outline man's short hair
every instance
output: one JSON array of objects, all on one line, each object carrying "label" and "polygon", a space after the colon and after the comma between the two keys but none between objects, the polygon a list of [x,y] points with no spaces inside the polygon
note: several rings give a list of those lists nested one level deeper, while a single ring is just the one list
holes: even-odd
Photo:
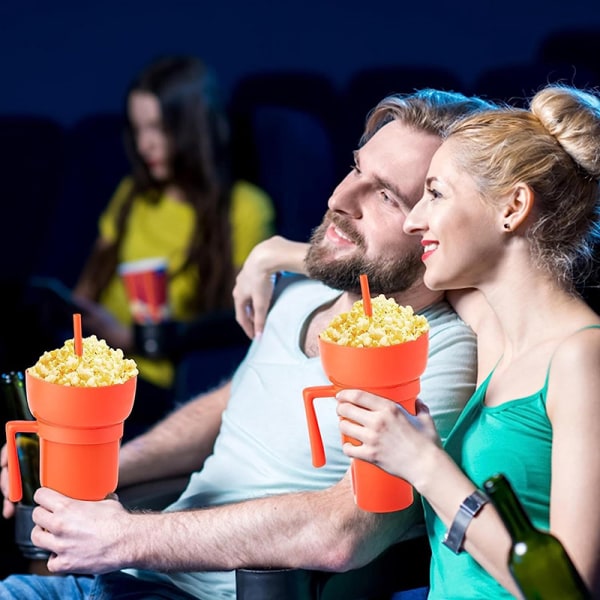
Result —
[{"label": "man's short hair", "polygon": [[385,125],[395,120],[399,120],[403,123],[417,130],[444,137],[449,127],[462,117],[475,112],[497,108],[494,104],[477,97],[469,97],[457,92],[449,92],[426,88],[410,94],[395,94],[382,99],[367,115],[365,129],[359,143],[359,147],[363,146],[380,129]]}]

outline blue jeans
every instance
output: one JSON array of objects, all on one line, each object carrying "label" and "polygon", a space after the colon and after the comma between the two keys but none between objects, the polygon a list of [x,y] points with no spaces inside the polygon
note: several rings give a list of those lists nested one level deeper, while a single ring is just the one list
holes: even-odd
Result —
[{"label": "blue jeans", "polygon": [[110,599],[129,600],[192,600],[192,596],[170,585],[156,582],[147,582],[125,573],[117,572],[94,577],[90,576],[56,576],[12,575],[0,582],[0,600],[106,600]]},{"label": "blue jeans", "polygon": [[425,587],[421,588],[415,589],[399,592],[392,596],[392,600],[426,600],[428,595],[429,588]]}]

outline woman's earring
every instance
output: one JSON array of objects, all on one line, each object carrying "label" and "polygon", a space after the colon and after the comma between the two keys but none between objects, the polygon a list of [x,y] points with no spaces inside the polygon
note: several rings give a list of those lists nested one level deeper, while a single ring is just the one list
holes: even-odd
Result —
[{"label": "woman's earring", "polygon": [[503,225],[504,229],[506,230],[510,230],[510,224],[506,222]]}]

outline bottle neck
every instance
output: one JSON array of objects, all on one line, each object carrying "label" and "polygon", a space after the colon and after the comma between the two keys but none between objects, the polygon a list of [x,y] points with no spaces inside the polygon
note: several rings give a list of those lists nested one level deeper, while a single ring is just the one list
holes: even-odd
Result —
[{"label": "bottle neck", "polygon": [[17,408],[19,414],[18,419],[25,420],[33,420],[34,418],[29,408],[26,393],[23,373],[19,371],[20,372],[12,372],[12,382]]},{"label": "bottle neck", "polygon": [[2,401],[4,405],[4,411],[6,414],[8,420],[12,420],[19,419],[17,410],[16,401],[13,391],[12,374],[10,373],[2,373],[0,382],[2,391]]},{"label": "bottle neck", "polygon": [[507,479],[503,475],[499,474],[492,477],[485,482],[484,487],[486,492],[494,505],[506,527],[514,543],[523,540],[536,530]]},{"label": "bottle neck", "polygon": [[8,420],[33,420],[34,418],[29,408],[25,388],[23,373],[13,371],[0,374],[0,386],[2,398],[0,400],[4,405],[4,410],[0,412],[7,413]]}]

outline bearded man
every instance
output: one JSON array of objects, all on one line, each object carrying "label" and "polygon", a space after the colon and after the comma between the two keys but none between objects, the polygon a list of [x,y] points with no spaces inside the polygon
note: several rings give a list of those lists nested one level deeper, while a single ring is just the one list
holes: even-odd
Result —
[{"label": "bearded man", "polygon": [[[187,489],[166,511],[137,513],[126,510],[116,499],[90,503],[69,499],[50,489],[37,490],[33,543],[53,552],[47,567],[54,572],[99,575],[34,579],[27,576],[12,576],[0,585],[0,598],[25,597],[35,588],[43,597],[86,598],[92,596],[116,598],[135,589],[140,597],[160,589],[170,598],[235,598],[235,582],[231,570],[251,566],[273,566],[342,572],[366,564],[394,543],[422,533],[420,503],[397,513],[375,514],[362,511],[354,505],[348,462],[342,451],[334,400],[326,400],[317,408],[328,463],[322,469],[313,469],[302,398],[303,387],[329,384],[319,359],[317,337],[335,315],[350,309],[360,297],[359,273],[368,273],[372,294],[382,293],[426,316],[430,325],[430,355],[420,386],[443,439],[474,389],[476,337],[443,299],[443,293],[430,291],[423,285],[420,240],[402,233],[405,216],[421,196],[428,165],[446,127],[461,115],[488,106],[458,94],[425,90],[412,95],[387,97],[371,113],[351,171],[332,193],[322,225],[315,231],[306,263],[312,280],[298,281],[284,290],[270,312],[261,339],[255,340],[232,380],[218,389],[188,402],[158,425],[121,449],[121,485],[192,472]],[[13,508],[5,500],[4,514],[9,517]]]}]

